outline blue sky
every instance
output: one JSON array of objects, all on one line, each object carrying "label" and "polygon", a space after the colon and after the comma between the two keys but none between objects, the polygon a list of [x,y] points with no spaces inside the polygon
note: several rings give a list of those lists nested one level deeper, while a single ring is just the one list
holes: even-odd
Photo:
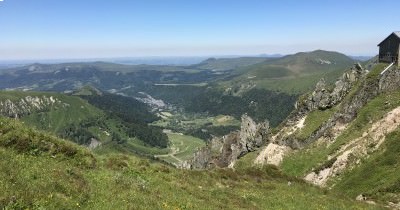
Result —
[{"label": "blue sky", "polygon": [[396,0],[303,0],[278,0],[274,1],[262,0],[200,0],[196,1],[184,0],[148,0],[144,1],[112,0],[4,0],[0,2],[0,60],[9,59],[89,58],[106,57],[163,56],[243,55],[270,54],[278,53],[285,54],[318,49],[332,50],[355,55],[373,55],[377,53],[377,44],[393,31],[400,30],[400,23],[398,19],[400,1]]}]

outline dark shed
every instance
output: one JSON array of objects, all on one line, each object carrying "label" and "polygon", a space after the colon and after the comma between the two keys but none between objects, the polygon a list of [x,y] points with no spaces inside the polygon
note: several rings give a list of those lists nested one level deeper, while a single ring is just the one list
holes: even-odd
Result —
[{"label": "dark shed", "polygon": [[379,48],[379,62],[385,62],[390,63],[394,62],[398,64],[399,58],[399,53],[400,47],[399,49],[400,43],[400,32],[394,32],[391,34],[385,39],[382,42],[378,44]]}]

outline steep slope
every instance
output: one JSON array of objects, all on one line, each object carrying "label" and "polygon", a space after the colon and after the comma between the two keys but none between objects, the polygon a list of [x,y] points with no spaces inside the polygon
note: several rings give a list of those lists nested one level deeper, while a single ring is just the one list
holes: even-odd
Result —
[{"label": "steep slope", "polygon": [[351,70],[347,72],[335,83],[335,87],[330,88],[321,80],[314,91],[301,97],[296,104],[296,109],[288,118],[271,136],[261,150],[250,155],[242,160],[248,164],[270,164],[279,165],[285,174],[302,178],[309,182],[358,199],[373,203],[380,203],[395,208],[399,208],[400,198],[400,193],[398,185],[400,178],[398,171],[400,164],[397,138],[400,127],[400,70],[396,67],[389,68],[385,71],[387,64],[372,64],[370,71],[366,71],[358,64]]},{"label": "steep slope", "polygon": [[58,132],[63,128],[70,124],[75,123],[79,124],[79,123],[89,119],[100,118],[103,114],[101,110],[97,109],[78,97],[72,97],[56,93],[34,92],[8,91],[0,91],[0,113],[4,116],[21,118],[26,122],[31,125],[54,132]]},{"label": "steep slope", "polygon": [[354,61],[345,55],[335,52],[317,50],[317,51],[298,53],[293,55],[289,55],[281,58],[270,59],[260,63],[246,67],[236,69],[236,72],[239,76],[224,84],[224,88],[232,88],[238,86],[242,86],[246,84],[265,89],[283,91],[289,93],[304,93],[314,86],[321,77],[325,77],[328,82],[333,82],[336,78],[342,74],[345,69],[352,65]]},{"label": "steep slope", "polygon": [[330,193],[311,186],[299,180],[286,177],[273,167],[266,167],[259,169],[249,169],[240,171],[226,170],[200,171],[184,171],[176,169],[131,155],[113,154],[96,155],[84,148],[54,137],[33,130],[15,120],[0,118],[0,189],[0,209],[74,209],[78,208],[87,209],[281,209],[319,209],[323,208],[332,209],[381,209],[377,206],[371,206]]}]

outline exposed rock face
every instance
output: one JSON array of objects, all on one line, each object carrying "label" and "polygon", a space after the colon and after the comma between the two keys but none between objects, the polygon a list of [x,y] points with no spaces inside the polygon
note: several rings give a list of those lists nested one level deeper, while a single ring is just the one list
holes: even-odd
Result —
[{"label": "exposed rock face", "polygon": [[332,107],[342,101],[349,91],[355,82],[356,82],[367,72],[362,69],[361,65],[357,63],[352,67],[350,71],[343,74],[341,78],[336,81],[335,86],[332,90],[328,90],[325,80],[322,78],[317,84],[315,89],[309,97],[296,103],[296,109],[300,111],[305,112],[314,110],[319,109],[323,110]]},{"label": "exposed rock face", "polygon": [[36,96],[34,97],[30,96],[26,96],[26,97],[19,100],[11,101],[13,100],[8,99],[0,101],[0,114],[4,116],[17,118],[22,116],[31,114],[32,112],[39,111],[43,111],[47,110],[50,106],[58,104],[61,104],[61,101],[56,98],[52,96],[48,97],[49,96],[39,96],[41,97]]},{"label": "exposed rock face", "polygon": [[293,149],[298,149],[315,141],[322,136],[326,134],[328,129],[334,127],[336,123],[336,118],[328,121],[327,123],[323,125],[306,140],[300,141],[293,135],[297,130],[301,129],[301,125],[304,121],[308,113],[317,109],[322,110],[330,108],[337,105],[343,101],[343,100],[357,81],[361,80],[366,75],[366,71],[359,64],[355,64],[349,71],[344,73],[336,82],[334,87],[332,89],[328,89],[325,81],[323,78],[318,82],[314,91],[305,97],[301,97],[295,105],[295,109],[283,124],[282,128],[271,140],[271,142],[281,145],[288,146]]},{"label": "exposed rock face", "polygon": [[186,162],[181,166],[184,168],[198,169],[202,169],[214,167],[232,167],[237,159],[242,156],[248,153],[257,149],[267,140],[267,136],[269,131],[269,122],[258,123],[254,122],[249,116],[243,114],[242,118],[241,129],[239,132],[233,132],[227,135],[220,138],[213,138],[210,142],[206,147],[201,149],[195,153],[194,158],[190,161]]},{"label": "exposed rock face", "polygon": [[241,148],[239,148],[243,151],[253,151],[257,148],[261,146],[262,142],[266,139],[268,133],[269,127],[269,123],[265,122],[258,124],[252,120],[249,116],[245,115],[243,115],[241,121],[241,129],[239,135],[240,142]]},{"label": "exposed rock face", "polygon": [[100,146],[101,146],[102,143],[96,139],[95,138],[91,138],[90,145],[89,143],[88,148],[93,150],[94,149]]}]

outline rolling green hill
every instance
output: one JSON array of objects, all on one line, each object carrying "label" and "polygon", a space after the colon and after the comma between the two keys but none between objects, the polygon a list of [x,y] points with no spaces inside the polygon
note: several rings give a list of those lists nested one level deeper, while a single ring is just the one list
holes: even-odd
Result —
[{"label": "rolling green hill", "polygon": [[263,62],[245,67],[238,68],[234,71],[238,76],[229,81],[222,83],[224,88],[243,86],[249,84],[255,87],[286,92],[289,93],[303,93],[309,90],[323,77],[329,82],[332,82],[354,63],[355,61],[345,55],[335,52],[317,50],[317,51],[297,53],[297,54],[285,56],[281,58],[269,59]]}]

